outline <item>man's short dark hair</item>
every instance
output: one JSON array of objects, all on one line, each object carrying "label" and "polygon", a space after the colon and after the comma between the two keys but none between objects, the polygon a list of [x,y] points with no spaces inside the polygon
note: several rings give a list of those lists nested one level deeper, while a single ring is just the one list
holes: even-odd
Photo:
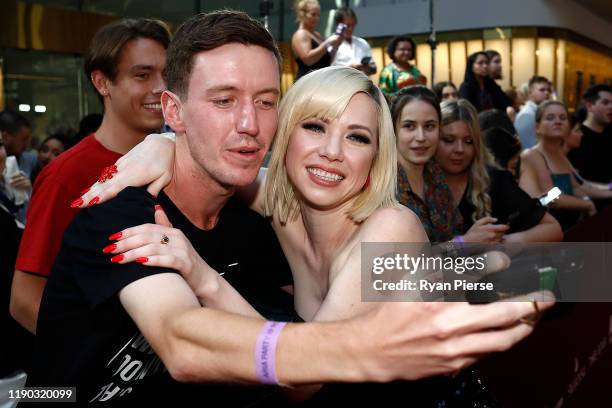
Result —
[{"label": "man's short dark hair", "polygon": [[531,89],[532,86],[537,83],[545,83],[550,84],[550,81],[545,77],[537,75],[533,75],[529,80],[528,84],[528,88]]},{"label": "man's short dark hair", "polygon": [[597,102],[600,97],[600,92],[607,92],[612,93],[612,87],[608,85],[604,84],[597,84],[588,88],[584,94],[583,99],[585,103],[587,102],[593,104]]},{"label": "man's short dark hair", "polygon": [[[245,45],[255,45],[271,51],[275,56],[279,66],[279,73],[282,68],[282,60],[280,52],[272,36],[261,23],[242,12],[230,10],[221,10],[208,13],[200,13],[186,20],[178,29],[168,49],[165,76],[167,86],[169,90],[181,96],[186,96],[193,65],[193,57],[200,52],[209,51],[230,43],[239,43]],[[251,61],[244,61],[243,64],[251,64]]]},{"label": "man's short dark hair", "polygon": [[488,55],[489,60],[493,59],[496,56],[500,56],[501,58],[501,54],[498,51],[490,49],[491,50],[485,50],[484,53]]},{"label": "man's short dark hair", "polygon": [[146,38],[156,41],[166,49],[170,42],[170,33],[166,24],[159,20],[142,18],[140,19],[124,19],[109,24],[103,27],[96,33],[91,41],[89,49],[85,59],[84,68],[85,73],[91,82],[91,72],[98,70],[102,72],[111,81],[115,80],[117,73],[117,68],[123,47],[130,41],[140,38]]},{"label": "man's short dark hair", "polygon": [[12,134],[16,134],[24,127],[31,128],[29,121],[24,117],[20,114],[14,111],[10,110],[5,110],[0,113],[0,131],[5,132]]},{"label": "man's short dark hair", "polygon": [[401,35],[392,38],[387,46],[386,52],[390,59],[394,61],[394,54],[396,49],[399,42],[409,42],[412,47],[412,54],[410,59],[414,59],[416,52],[416,46],[414,42],[411,37],[405,35]]},{"label": "man's short dark hair", "polygon": [[350,18],[350,17],[354,18],[356,23],[357,23],[357,16],[353,10],[349,7],[341,7],[336,10],[334,20],[336,25],[339,23],[343,22],[345,18]]}]

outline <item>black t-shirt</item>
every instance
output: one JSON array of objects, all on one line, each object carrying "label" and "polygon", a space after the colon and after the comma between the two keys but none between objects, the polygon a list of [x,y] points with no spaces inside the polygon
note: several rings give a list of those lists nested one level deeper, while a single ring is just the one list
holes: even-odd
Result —
[{"label": "black t-shirt", "polygon": [[[37,343],[33,372],[28,381],[29,386],[77,386],[77,399],[82,402],[94,401],[119,402],[125,397],[134,400],[136,395],[142,395],[142,400],[153,400],[167,392],[161,384],[172,384],[164,367],[121,304],[118,295],[119,291],[130,283],[147,276],[175,271],[166,268],[150,267],[134,262],[122,265],[111,263],[109,254],[104,254],[101,249],[109,244],[108,236],[131,226],[154,222],[154,205],[159,202],[175,228],[181,229],[201,256],[230,282],[246,292],[247,299],[262,304],[277,295],[280,286],[291,283],[289,268],[271,229],[264,219],[232,200],[223,208],[217,225],[211,231],[203,231],[192,225],[163,192],[156,200],[142,188],[129,187],[109,202],[82,210],[67,229],[63,239],[62,245],[43,295],[37,327]],[[208,387],[221,388],[227,393],[228,387]]]},{"label": "black t-shirt", "polygon": [[579,147],[572,150],[568,153],[568,157],[573,166],[577,169],[580,175],[587,180],[605,183],[612,181],[612,162],[609,157],[612,153],[612,126],[608,126],[602,133],[596,132],[584,125],[581,125],[583,136]]},{"label": "black t-shirt", "polygon": [[23,229],[17,225],[14,215],[6,211],[4,207],[0,206],[0,307],[0,327],[2,331],[2,346],[0,350],[0,378],[7,376],[19,369],[28,370],[28,360],[33,346],[34,336],[13,319],[9,312],[11,288],[15,267],[15,262]]},{"label": "black t-shirt", "polygon": [[[498,218],[498,223],[507,223],[510,217],[510,229],[508,233],[523,231],[537,225],[546,213],[546,209],[540,205],[538,201],[532,198],[524,191],[520,188],[511,173],[507,171],[489,167],[488,171],[490,179],[489,192],[492,208],[491,207],[492,217]],[[464,219],[462,230],[465,234],[473,224],[472,216],[475,206],[469,202],[465,193],[458,207]]]}]

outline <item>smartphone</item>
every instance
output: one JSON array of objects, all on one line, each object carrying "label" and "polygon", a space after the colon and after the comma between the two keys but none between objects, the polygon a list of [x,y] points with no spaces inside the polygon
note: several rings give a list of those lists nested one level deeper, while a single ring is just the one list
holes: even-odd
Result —
[{"label": "smartphone", "polygon": [[558,199],[561,194],[562,194],[561,190],[557,187],[553,187],[553,188],[543,195],[539,197],[540,204],[543,206],[547,206],[549,205],[557,199]]},{"label": "smartphone", "polygon": [[343,34],[347,27],[347,25],[343,23],[338,23],[336,27],[335,34],[340,36]]},{"label": "smartphone", "polygon": [[370,56],[366,56],[362,58],[361,63],[363,65],[369,65],[372,59],[372,57]]}]

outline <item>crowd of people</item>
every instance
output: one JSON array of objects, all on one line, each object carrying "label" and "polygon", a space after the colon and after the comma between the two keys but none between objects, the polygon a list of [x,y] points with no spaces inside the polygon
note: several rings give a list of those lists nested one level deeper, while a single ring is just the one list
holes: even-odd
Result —
[{"label": "crowd of people", "polygon": [[[290,42],[298,67],[296,81],[281,99],[280,80],[281,55],[269,31],[244,13],[226,10],[192,16],[171,36],[166,25],[153,19],[125,19],[105,26],[92,38],[84,69],[105,109],[100,123],[81,131],[74,147],[60,135],[51,135],[42,142],[37,155],[28,150],[32,133],[28,121],[11,111],[0,113],[0,170],[9,175],[0,180],[2,230],[14,236],[2,252],[4,316],[13,354],[2,363],[0,377],[25,369],[29,386],[76,386],[78,402],[173,402],[196,398],[231,406],[281,406],[293,401],[381,401],[383,394],[361,385],[347,389],[329,383],[391,383],[371,386],[408,388],[423,406],[497,406],[476,372],[467,368],[485,354],[506,350],[531,333],[536,315],[554,304],[548,293],[538,293],[537,302],[503,302],[475,305],[462,302],[362,302],[361,242],[430,243],[460,247],[465,243],[562,242],[564,231],[610,204],[612,169],[602,156],[612,143],[612,89],[604,84],[591,87],[584,95],[583,117],[569,114],[563,102],[551,99],[550,81],[536,75],[529,83],[529,98],[520,111],[494,80],[501,78],[501,56],[493,50],[470,54],[461,87],[445,81],[427,89],[426,78],[413,63],[415,44],[409,36],[396,36],[386,48],[392,62],[381,70],[378,86],[369,78],[378,70],[368,43],[354,34],[358,16],[349,7],[336,10],[337,31],[325,40],[317,31],[321,8],[316,0],[296,1],[298,29]],[[556,185],[563,193],[546,209],[537,198]],[[282,387],[245,387],[243,383],[263,383]],[[10,174],[7,156],[14,156],[16,170]],[[271,149],[268,167],[261,164]]]}]

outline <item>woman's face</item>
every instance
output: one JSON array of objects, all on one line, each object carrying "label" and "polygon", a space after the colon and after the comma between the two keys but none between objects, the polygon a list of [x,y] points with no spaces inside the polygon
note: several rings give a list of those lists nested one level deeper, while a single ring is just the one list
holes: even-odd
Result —
[{"label": "woman's face", "polygon": [[543,138],[551,138],[562,139],[567,134],[569,126],[568,116],[564,107],[558,104],[554,104],[547,107],[543,113],[540,122],[536,124],[536,130],[538,135]]},{"label": "woman's face", "polygon": [[435,156],[436,161],[447,174],[454,175],[462,174],[468,170],[475,156],[475,148],[471,130],[467,123],[460,121],[456,121],[442,127],[441,132],[440,141]]},{"label": "woman's face", "polygon": [[472,66],[472,69],[475,75],[479,77],[485,77],[489,75],[488,69],[489,65],[489,61],[486,55],[480,54],[478,54]]},{"label": "woman's face", "polygon": [[341,116],[329,122],[314,118],[306,119],[298,123],[291,134],[285,158],[288,178],[293,184],[302,200],[309,206],[322,210],[330,210],[338,207],[360,194],[368,177],[372,163],[377,152],[377,137],[378,120],[375,102],[365,93],[357,93],[351,99]]},{"label": "woman's face", "polygon": [[446,85],[448,86],[443,87],[442,92],[442,101],[446,101],[446,100],[450,101],[454,101],[458,99],[458,94],[456,89],[452,86]]},{"label": "woman's face", "polygon": [[399,41],[396,46],[394,53],[394,61],[402,63],[407,63],[411,60],[413,55],[413,51],[412,44],[408,41]]},{"label": "woman's face", "polygon": [[577,123],[569,132],[564,139],[567,146],[571,149],[578,148],[580,145],[583,134],[580,123]]},{"label": "woman's face", "polygon": [[320,16],[320,6],[315,3],[307,3],[306,7],[305,12],[302,19],[302,23],[308,27],[314,29],[319,24]]},{"label": "woman's face", "polygon": [[439,119],[437,111],[428,103],[421,100],[413,100],[404,106],[400,118],[396,131],[398,155],[400,162],[405,161],[414,165],[422,165],[432,158],[438,145],[439,137]]},{"label": "woman's face", "polygon": [[66,149],[63,143],[56,139],[53,138],[46,141],[41,147],[38,154],[38,158],[41,165],[43,167],[50,163],[54,159]]}]

